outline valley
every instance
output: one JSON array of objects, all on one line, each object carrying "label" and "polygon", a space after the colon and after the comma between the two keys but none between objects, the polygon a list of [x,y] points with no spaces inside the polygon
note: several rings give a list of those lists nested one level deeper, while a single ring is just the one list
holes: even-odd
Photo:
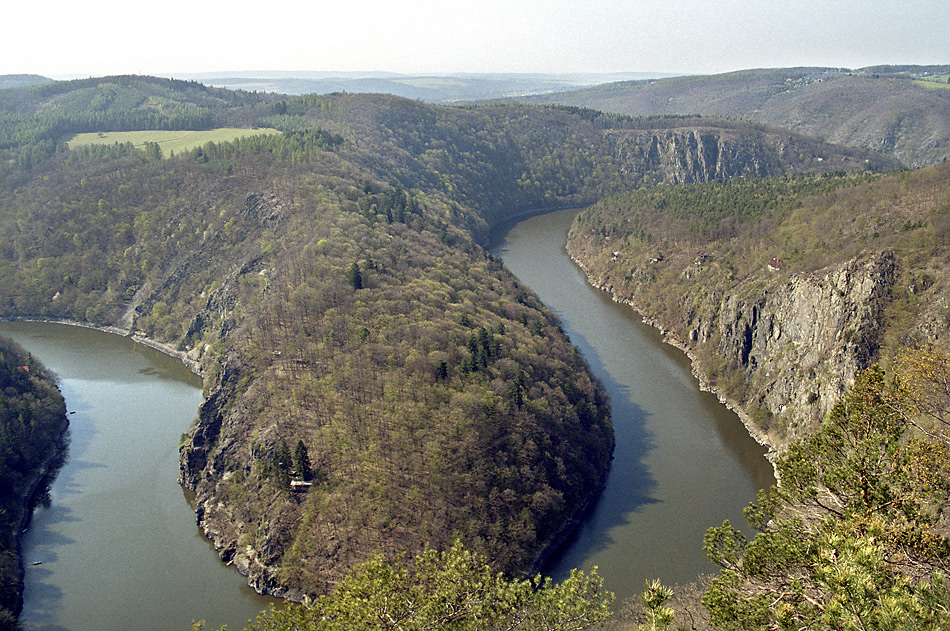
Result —
[{"label": "valley", "polygon": [[[181,482],[194,491],[196,516],[224,560],[237,566],[258,591],[297,600],[325,595],[368,559],[449,547],[458,539],[510,576],[530,574],[563,540],[604,489],[616,443],[607,392],[549,307],[486,249],[492,228],[521,214],[592,204],[574,223],[567,246],[592,283],[641,312],[693,358],[695,371],[777,452],[810,435],[871,364],[892,364],[904,349],[944,343],[947,192],[940,89],[920,97],[930,140],[892,124],[893,144],[775,118],[758,123],[669,112],[607,114],[576,104],[440,106],[379,94],[280,95],[209,88],[192,81],[125,76],[49,83],[0,91],[0,317],[68,320],[106,327],[172,347],[202,374],[204,401],[180,448]],[[167,153],[126,142],[70,148],[65,142],[76,134],[212,132],[225,127],[279,131],[212,141]],[[888,87],[906,79],[877,74],[841,77],[841,81]],[[786,91],[834,84],[789,71]],[[693,80],[677,78],[617,88],[664,89]]]}]

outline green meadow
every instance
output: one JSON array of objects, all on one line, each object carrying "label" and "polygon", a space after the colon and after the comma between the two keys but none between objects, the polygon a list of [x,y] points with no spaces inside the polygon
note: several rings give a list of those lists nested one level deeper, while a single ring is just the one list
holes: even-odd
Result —
[{"label": "green meadow", "polygon": [[182,130],[175,131],[159,130],[108,132],[95,132],[78,134],[68,141],[68,146],[72,149],[79,147],[96,144],[132,143],[136,147],[142,148],[148,142],[158,143],[164,156],[181,153],[204,145],[209,142],[221,143],[231,141],[241,137],[262,134],[279,134],[278,130],[272,129],[216,128],[218,129],[196,131]]},{"label": "green meadow", "polygon": [[950,88],[950,75],[930,75],[926,77],[916,77],[915,83],[925,88],[938,89],[946,89]]}]

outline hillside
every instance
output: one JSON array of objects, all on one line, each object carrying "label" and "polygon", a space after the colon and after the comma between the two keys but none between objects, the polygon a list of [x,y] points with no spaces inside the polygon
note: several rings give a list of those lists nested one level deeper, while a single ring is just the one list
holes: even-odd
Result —
[{"label": "hillside", "polygon": [[64,400],[57,387],[55,377],[23,349],[6,338],[0,338],[0,481],[0,609],[0,629],[14,629],[16,617],[22,608],[23,574],[19,546],[19,538],[30,517],[34,506],[47,495],[47,487],[65,457],[68,425]]},{"label": "hillside", "polygon": [[0,90],[10,88],[14,88],[53,82],[51,79],[39,75],[23,74],[11,74],[9,75],[0,75]]},{"label": "hillside", "polygon": [[844,145],[876,150],[896,158],[909,168],[934,164],[950,156],[950,87],[944,82],[919,80],[948,74],[948,67],[938,67],[884,67],[853,71],[823,68],[806,68],[751,70],[718,75],[668,78],[652,81],[624,82],[570,92],[524,98],[525,102],[569,105],[634,116],[677,115],[698,114],[750,120],[791,130]]},{"label": "hillside", "polygon": [[194,82],[131,76],[112,77],[48,83],[0,90],[0,149],[21,148],[31,147],[30,158],[42,159],[52,154],[55,143],[65,141],[72,134],[87,132],[125,131],[163,129],[194,130],[225,126],[250,127],[249,121],[261,115],[254,111],[269,102],[267,96],[213,88]]},{"label": "hillside", "polygon": [[811,432],[853,383],[857,374],[875,362],[890,363],[901,347],[947,343],[948,331],[947,217],[950,212],[950,165],[945,163],[928,169],[885,176],[807,176],[715,185],[668,187],[605,199],[579,215],[569,237],[568,249],[586,270],[593,284],[611,292],[616,300],[632,304],[691,354],[703,379],[743,411],[753,430],[766,442],[778,448]]},{"label": "hillside", "polygon": [[[280,96],[231,93],[186,82],[116,77],[0,92],[0,107],[16,124],[0,155],[0,316],[70,319],[115,328],[174,347],[204,374],[206,401],[181,447],[182,481],[195,491],[198,520],[220,550],[260,590],[297,598],[326,591],[356,565],[378,552],[391,556],[431,545],[444,548],[457,538],[509,573],[526,572],[560,541],[601,487],[613,446],[607,403],[599,385],[550,312],[479,245],[493,224],[527,210],[562,206],[653,183],[713,181],[801,172],[856,172],[893,165],[887,158],[748,123],[691,118],[627,119],[585,110],[518,106],[446,108],[381,95]],[[79,131],[113,131],[143,120],[156,129],[221,124],[279,129],[282,133],[207,145],[174,157],[120,143],[69,150],[63,142]]]}]

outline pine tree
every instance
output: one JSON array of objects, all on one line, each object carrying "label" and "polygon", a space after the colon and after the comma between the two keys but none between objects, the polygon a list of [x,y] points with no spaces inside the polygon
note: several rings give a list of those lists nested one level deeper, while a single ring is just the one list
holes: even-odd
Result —
[{"label": "pine tree", "polygon": [[312,476],[312,469],[308,454],[308,450],[302,440],[299,440],[294,451],[294,468],[296,473],[299,478],[305,481],[309,481]]},{"label": "pine tree", "polygon": [[363,280],[360,268],[357,262],[354,262],[350,267],[348,271],[348,281],[355,290],[361,290],[363,287]]}]

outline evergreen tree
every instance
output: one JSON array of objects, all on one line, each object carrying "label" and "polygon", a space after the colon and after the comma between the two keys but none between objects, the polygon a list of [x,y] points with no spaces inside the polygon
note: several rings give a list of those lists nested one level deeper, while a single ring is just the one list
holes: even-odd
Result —
[{"label": "evergreen tree", "polygon": [[301,480],[309,481],[312,476],[312,470],[307,449],[302,440],[299,439],[294,451],[294,470]]},{"label": "evergreen tree", "polygon": [[[862,373],[845,398],[836,405],[817,433],[791,446],[777,464],[782,485],[760,495],[759,504],[748,508],[745,515],[759,532],[751,543],[727,522],[707,532],[704,542],[708,556],[724,570],[710,585],[702,600],[718,629],[939,629],[950,624],[950,592],[945,580],[950,567],[950,546],[944,509],[950,502],[950,476],[946,464],[949,445],[939,433],[925,438],[911,428],[947,414],[949,399],[944,398],[936,415],[924,410],[911,387],[898,380],[890,384],[876,366]],[[934,372],[926,392],[940,392],[939,382],[946,382],[944,370]],[[911,377],[919,391],[920,374]]]},{"label": "evergreen tree", "polygon": [[[576,570],[560,585],[539,577],[532,580],[509,579],[491,569],[484,558],[456,544],[444,553],[428,549],[410,561],[404,557],[391,564],[379,556],[351,572],[330,595],[318,597],[308,604],[288,604],[261,614],[249,627],[249,631],[324,631],[459,630],[500,629],[542,631],[579,631],[594,627],[610,617],[611,593],[602,591],[602,579],[593,571],[589,576]],[[193,631],[203,630],[203,623],[193,624]]]},{"label": "evergreen tree", "polygon": [[350,285],[356,290],[361,290],[363,287],[363,277],[359,266],[357,262],[353,262],[348,271],[347,277]]}]

